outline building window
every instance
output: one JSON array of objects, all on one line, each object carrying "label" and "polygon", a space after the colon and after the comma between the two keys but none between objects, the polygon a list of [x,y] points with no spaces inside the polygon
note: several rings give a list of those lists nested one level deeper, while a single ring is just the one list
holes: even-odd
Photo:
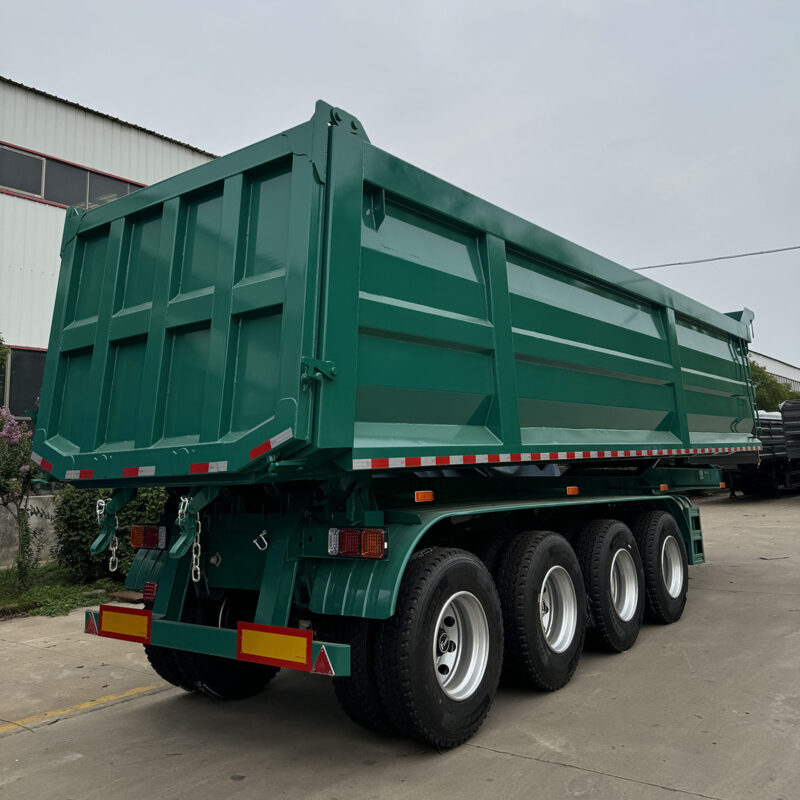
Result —
[{"label": "building window", "polygon": [[77,167],[48,159],[46,166],[44,199],[63,205],[70,206],[86,207],[87,199],[88,172]]},{"label": "building window", "polygon": [[0,186],[11,188],[29,194],[41,196],[44,159],[0,146]]},{"label": "building window", "polygon": [[14,416],[23,419],[30,419],[36,409],[41,388],[46,356],[46,351],[11,347],[4,363],[0,362],[0,405],[7,405]]},{"label": "building window", "polygon": [[75,206],[81,208],[93,208],[137,190],[143,185],[126,181],[46,156],[25,152],[6,145],[0,145],[0,191],[4,190],[22,194],[62,206]]},{"label": "building window", "polygon": [[118,198],[126,194],[130,191],[134,191],[140,187],[135,186],[131,186],[127,183],[118,179],[96,173],[89,172],[89,186],[88,207],[92,208]]}]

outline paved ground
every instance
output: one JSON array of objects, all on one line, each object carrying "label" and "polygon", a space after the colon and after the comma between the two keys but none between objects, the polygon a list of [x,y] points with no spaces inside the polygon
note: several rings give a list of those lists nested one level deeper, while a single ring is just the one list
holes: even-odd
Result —
[{"label": "paved ground", "polygon": [[0,701],[0,797],[60,800],[275,798],[562,798],[757,798],[800,799],[800,498],[730,501],[721,496],[702,502],[708,564],[691,569],[690,600],[682,621],[670,627],[645,626],[635,647],[625,655],[586,654],[572,683],[552,696],[501,689],[489,719],[471,742],[446,755],[428,751],[411,742],[373,737],[352,724],[339,710],[326,678],[282,673],[260,698],[237,703],[215,703],[163,685],[148,668],[138,646],[79,634],[82,615],[0,622],[0,658],[3,682]]}]

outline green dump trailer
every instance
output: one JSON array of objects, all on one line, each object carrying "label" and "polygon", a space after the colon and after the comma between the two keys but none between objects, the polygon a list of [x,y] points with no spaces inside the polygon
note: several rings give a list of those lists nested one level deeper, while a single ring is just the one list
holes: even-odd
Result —
[{"label": "green dump trailer", "polygon": [[[68,211],[62,245],[62,264],[34,445],[36,462],[55,478],[82,487],[111,487],[97,508],[98,535],[92,551],[115,550],[123,534],[139,549],[126,584],[144,595],[144,609],[103,606],[86,617],[86,631],[142,643],[156,672],[177,687],[218,697],[243,697],[262,690],[281,667],[330,676],[345,712],[370,730],[413,736],[439,749],[458,745],[475,732],[487,715],[501,676],[541,691],[566,685],[578,665],[586,635],[614,653],[633,646],[645,612],[664,624],[678,620],[685,605],[689,565],[704,562],[699,513],[683,493],[720,484],[720,471],[690,459],[758,448],[747,353],[751,312],[721,314],[479,199],[375,147],[355,117],[320,101],[310,122],[93,210]],[[116,514],[142,487],[165,486],[169,497],[161,523],[117,530]]]}]

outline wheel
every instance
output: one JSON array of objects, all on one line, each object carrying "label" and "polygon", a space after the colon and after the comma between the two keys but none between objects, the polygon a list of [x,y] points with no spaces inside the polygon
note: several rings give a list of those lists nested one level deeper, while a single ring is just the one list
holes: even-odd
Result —
[{"label": "wheel", "polygon": [[503,532],[485,531],[475,543],[471,550],[484,564],[491,575],[495,575],[509,541],[508,535]]},{"label": "wheel", "polygon": [[[175,650],[176,660],[181,670],[195,691],[216,699],[240,699],[254,695],[263,690],[280,669],[276,667],[199,653]],[[230,595],[219,602],[197,600],[187,613],[188,621],[196,624],[236,629],[238,620],[252,621],[252,610],[235,595]]]},{"label": "wheel", "polygon": [[390,719],[400,732],[440,749],[447,749],[461,744],[474,734],[487,716],[498,685],[503,653],[502,618],[496,588],[485,566],[472,554],[459,549],[433,548],[415,554],[408,564],[401,583],[394,615],[380,626],[377,641],[377,657],[380,668],[377,672],[379,696]]},{"label": "wheel", "polygon": [[585,596],[580,569],[572,546],[560,535],[546,530],[520,533],[509,544],[498,570],[497,581],[503,613],[505,636],[504,677],[514,683],[549,691],[559,689],[567,683],[575,672],[582,652],[585,633]]},{"label": "wheel", "polygon": [[177,655],[178,651],[170,648],[146,644],[144,646],[145,654],[152,668],[165,681],[188,692],[196,691],[194,684],[188,679],[183,670]]},{"label": "wheel", "polygon": [[688,587],[688,561],[683,537],[676,521],[672,515],[663,511],[650,511],[641,515],[635,524],[634,531],[644,569],[648,614],[656,621],[667,624],[677,621],[682,615],[686,602]]},{"label": "wheel", "polygon": [[376,681],[375,669],[376,659],[376,644],[375,627],[378,623],[364,619],[346,620],[344,625],[339,626],[339,638],[350,643],[350,677],[333,678],[334,692],[343,709],[354,722],[371,731],[386,735],[396,734],[396,729],[390,720],[379,697]]},{"label": "wheel", "polygon": [[[178,651],[174,649],[150,644],[145,644],[144,651],[149,663],[156,673],[165,681],[188,692],[195,692],[195,687],[184,673],[177,656]],[[152,610],[152,603],[145,603],[145,609]]]},{"label": "wheel", "polygon": [[630,530],[623,522],[615,520],[595,520],[586,526],[580,536],[576,548],[585,584],[593,636],[601,646],[612,652],[621,652],[632,647],[638,637],[644,609],[644,578],[642,564],[637,544]]}]

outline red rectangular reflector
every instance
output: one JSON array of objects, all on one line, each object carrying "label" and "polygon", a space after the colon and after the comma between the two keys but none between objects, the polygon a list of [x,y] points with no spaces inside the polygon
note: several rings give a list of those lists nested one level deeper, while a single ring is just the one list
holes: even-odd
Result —
[{"label": "red rectangular reflector", "polygon": [[151,634],[152,612],[148,610],[130,608],[118,606],[101,605],[99,611],[99,636],[149,644]]}]

